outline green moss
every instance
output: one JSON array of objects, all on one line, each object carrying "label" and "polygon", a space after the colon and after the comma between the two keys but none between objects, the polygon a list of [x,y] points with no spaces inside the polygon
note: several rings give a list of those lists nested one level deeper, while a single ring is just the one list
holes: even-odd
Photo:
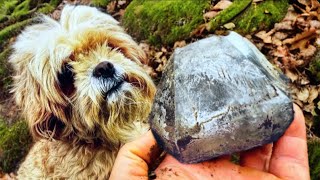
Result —
[{"label": "green moss", "polygon": [[32,21],[32,19],[28,19],[23,21],[22,21],[9,26],[0,31],[0,42],[3,42],[16,35],[20,32],[20,30]]},{"label": "green moss", "polygon": [[124,16],[123,23],[127,30],[131,34],[139,40],[146,39],[151,43],[156,45],[161,43],[164,44],[171,44],[178,40],[181,40],[189,37],[191,32],[203,22],[203,11],[210,6],[210,0],[201,0],[193,1],[177,0],[173,1],[163,0],[154,1],[142,0],[133,0],[127,8]]},{"label": "green moss", "polygon": [[4,22],[4,21],[8,20],[8,17],[6,15],[0,14],[0,23]]},{"label": "green moss", "polygon": [[49,4],[54,7],[56,7],[63,1],[61,0],[50,0]]},{"label": "green moss", "polygon": [[210,30],[213,31],[228,22],[232,21],[236,26],[234,30],[242,34],[246,34],[255,32],[263,29],[266,30],[270,28],[277,22],[284,18],[285,14],[287,13],[287,9],[289,5],[288,0],[265,0],[261,2],[257,3],[253,3],[252,0],[234,0],[233,4],[229,7],[221,12],[220,14],[210,21]]},{"label": "green moss", "polygon": [[319,180],[320,178],[320,140],[309,140],[308,143],[308,154],[310,170],[311,180]]},{"label": "green moss", "polygon": [[55,7],[55,6],[52,5],[47,3],[41,4],[44,6],[40,8],[39,8],[37,12],[45,14],[47,14],[53,11],[54,11]]},{"label": "green moss", "polygon": [[10,15],[12,13],[16,6],[19,1],[17,0],[13,0],[11,1],[6,1],[4,2],[2,8],[3,6],[3,12],[0,12],[5,14],[7,15]]},{"label": "green moss", "polygon": [[219,27],[228,22],[234,18],[244,10],[250,5],[252,0],[234,0],[234,1],[231,6],[219,13],[215,18],[210,21],[210,31],[214,31],[215,30]]},{"label": "green moss", "polygon": [[4,97],[8,94],[10,83],[11,85],[12,80],[10,75],[11,73],[11,69],[9,66],[8,62],[8,58],[10,54],[11,50],[9,47],[8,49],[6,49],[2,52],[0,54],[0,90],[2,93],[0,94],[0,99],[2,99],[1,97],[4,96]]},{"label": "green moss", "polygon": [[320,82],[320,52],[319,49],[315,56],[311,61],[309,65],[309,68],[308,69],[311,73],[313,77],[312,77],[316,82]]},{"label": "green moss", "polygon": [[15,8],[11,15],[11,16],[15,18],[18,17],[25,15],[29,13],[31,0],[26,0],[24,1],[17,6]]},{"label": "green moss", "polygon": [[261,30],[266,30],[272,28],[275,23],[278,22],[283,19],[287,12],[287,11],[289,4],[288,0],[264,0],[264,1],[256,4],[252,2],[251,6],[246,9],[241,15],[236,17],[233,21],[235,23],[237,32],[244,34],[255,32]]},{"label": "green moss", "polygon": [[107,6],[110,1],[111,0],[92,0],[92,2],[91,2],[94,6],[105,7]]},{"label": "green moss", "polygon": [[20,121],[14,124],[13,126],[9,127],[5,124],[3,120],[0,119],[0,170],[1,170],[5,172],[11,172],[16,169],[20,161],[21,161],[28,151],[31,145],[32,141],[32,139],[29,133],[27,125],[24,121]]}]

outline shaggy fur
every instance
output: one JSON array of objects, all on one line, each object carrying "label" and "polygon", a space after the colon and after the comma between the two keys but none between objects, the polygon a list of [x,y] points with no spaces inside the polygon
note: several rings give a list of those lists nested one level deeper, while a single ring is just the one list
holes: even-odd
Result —
[{"label": "shaggy fur", "polygon": [[[155,87],[151,79],[145,70],[147,62],[145,54],[133,40],[118,26],[118,22],[108,15],[101,12],[94,8],[82,6],[66,6],[62,12],[60,21],[58,22],[46,16],[40,17],[40,23],[26,28],[18,38],[13,46],[14,51],[10,59],[16,73],[14,79],[14,86],[13,90],[16,100],[28,122],[30,130],[35,140],[34,145],[18,171],[18,179],[58,179],[62,178],[75,179],[107,179],[120,146],[147,131],[148,127],[144,121],[149,114],[155,92]],[[98,64],[105,61],[111,62],[114,66],[115,72],[114,77],[108,78],[93,76],[93,71]],[[120,88],[112,90],[121,82]]]}]

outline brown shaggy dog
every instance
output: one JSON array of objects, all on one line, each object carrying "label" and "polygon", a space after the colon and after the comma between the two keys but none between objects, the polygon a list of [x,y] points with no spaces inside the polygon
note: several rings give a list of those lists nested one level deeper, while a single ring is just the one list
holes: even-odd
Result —
[{"label": "brown shaggy dog", "polygon": [[155,87],[151,79],[145,70],[146,56],[136,43],[124,31],[112,17],[99,11],[95,8],[82,6],[66,6],[62,12],[60,21],[58,22],[46,16],[41,17],[41,23],[26,28],[13,46],[14,51],[10,59],[16,73],[14,79],[14,91],[16,100],[28,122],[31,131],[35,139],[35,143],[18,171],[18,179],[107,179],[109,175],[119,148],[125,143],[134,139],[148,130],[148,126],[145,122],[150,111],[155,91]]}]

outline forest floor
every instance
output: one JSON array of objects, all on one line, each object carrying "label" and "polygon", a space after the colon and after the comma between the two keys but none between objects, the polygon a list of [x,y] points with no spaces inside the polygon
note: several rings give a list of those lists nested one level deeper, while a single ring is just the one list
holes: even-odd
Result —
[{"label": "forest floor", "polygon": [[[273,28],[269,30],[265,30],[243,35],[256,45],[272,64],[279,68],[291,81],[290,88],[294,102],[303,109],[306,120],[308,139],[315,139],[319,140],[320,134],[320,55],[319,51],[320,45],[320,5],[318,0],[292,0],[287,13],[283,20],[275,24]],[[207,11],[203,13],[203,17],[207,21],[194,30],[190,38],[164,46],[155,46],[151,45],[146,41],[140,41],[139,44],[147,54],[150,60],[150,64],[154,71],[153,78],[157,81],[161,76],[165,66],[175,48],[184,46],[199,39],[210,36],[212,33],[207,30],[208,20],[213,18],[223,10],[232,4],[232,1],[226,0],[217,0],[212,2],[211,6]],[[8,93],[4,91],[0,93],[0,116],[7,120],[9,124],[19,118],[17,108]],[[120,21],[124,15],[126,8],[131,0],[118,0],[112,1],[106,4],[99,4],[100,8],[107,12]],[[66,3],[91,5],[93,1],[87,0],[77,0],[75,1],[64,1],[55,8],[49,15],[55,19],[59,19],[61,10]],[[233,23],[226,23],[213,33],[218,34],[222,34],[234,27]],[[10,37],[7,44],[0,44],[1,54],[5,51],[5,46],[9,46],[12,41],[14,41],[14,37]],[[14,177],[14,173],[4,174],[0,172],[0,179],[9,179]],[[253,0],[257,5],[264,0]],[[0,20],[0,29],[2,24]]]}]

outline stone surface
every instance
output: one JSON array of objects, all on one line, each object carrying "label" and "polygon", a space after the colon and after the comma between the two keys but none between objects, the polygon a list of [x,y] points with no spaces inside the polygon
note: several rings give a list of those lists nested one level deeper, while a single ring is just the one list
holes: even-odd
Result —
[{"label": "stone surface", "polygon": [[291,99],[287,91],[287,78],[277,71],[273,67],[254,45],[236,33],[231,32],[226,36],[215,36],[198,41],[175,51],[168,64],[160,82],[150,118],[151,128],[158,142],[168,152],[184,163],[194,163],[204,161],[222,155],[246,150],[278,140],[293,120],[293,107]]}]

